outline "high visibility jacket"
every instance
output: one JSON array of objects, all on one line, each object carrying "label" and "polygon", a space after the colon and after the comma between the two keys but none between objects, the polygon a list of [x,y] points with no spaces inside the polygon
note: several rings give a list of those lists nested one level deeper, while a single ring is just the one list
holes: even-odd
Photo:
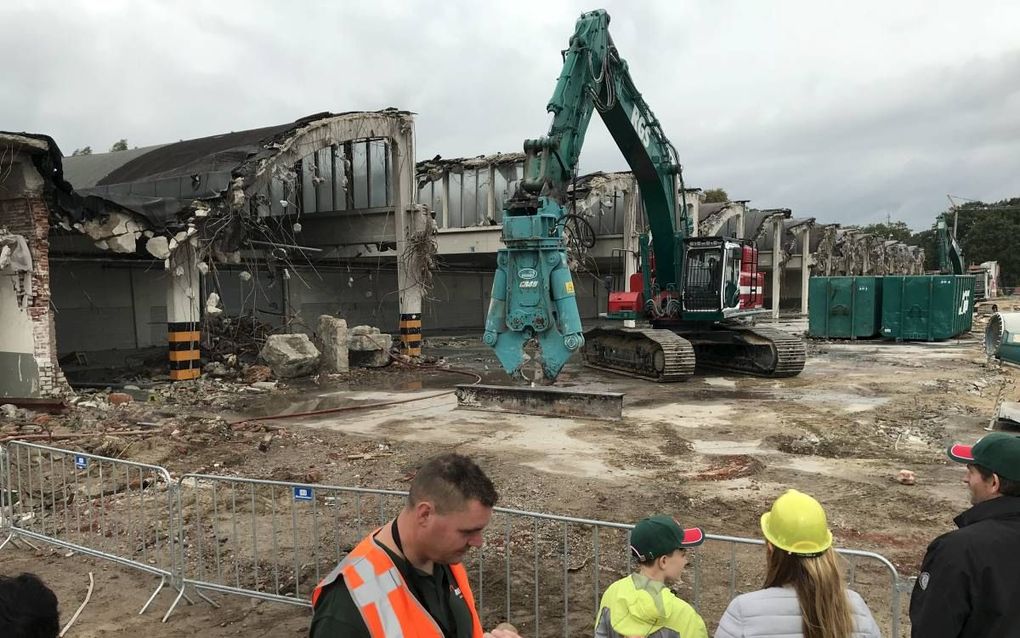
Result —
[{"label": "high visibility jacket", "polygon": [[[325,588],[342,576],[353,601],[358,608],[372,638],[444,638],[443,631],[420,601],[414,596],[403,576],[386,551],[376,543],[373,533],[360,542],[313,590],[312,603],[314,608]],[[474,638],[482,638],[483,634],[466,571],[460,563],[449,566],[456,583],[454,594],[461,595],[471,612]]]},{"label": "high visibility jacket", "polygon": [[652,583],[640,575],[632,575],[614,582],[603,594],[594,632],[595,638],[624,638],[635,636],[654,638],[707,638],[707,629],[703,620],[691,606],[661,584]]}]

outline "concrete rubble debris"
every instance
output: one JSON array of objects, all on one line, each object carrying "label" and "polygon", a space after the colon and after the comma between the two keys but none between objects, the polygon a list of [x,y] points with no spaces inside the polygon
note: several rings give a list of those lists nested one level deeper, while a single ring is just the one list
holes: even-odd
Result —
[{"label": "concrete rubble debris", "polygon": [[904,485],[916,485],[916,476],[914,472],[909,470],[904,470],[899,471],[897,475],[897,481]]},{"label": "concrete rubble debris", "polygon": [[259,358],[267,363],[277,378],[292,378],[311,375],[317,371],[320,359],[320,352],[311,341],[308,336],[302,333],[294,334],[279,334],[269,336],[259,354]]},{"label": "concrete rubble debris", "polygon": [[322,370],[329,372],[347,372],[349,368],[349,352],[348,343],[349,333],[346,320],[328,315],[321,315],[318,322],[317,333],[317,345],[320,349],[322,356]]},{"label": "concrete rubble debris", "polygon": [[129,394],[122,392],[113,392],[108,397],[108,401],[113,405],[120,405],[125,403],[129,403],[133,401],[133,397]]},{"label": "concrete rubble debris", "polygon": [[12,404],[4,404],[0,406],[0,414],[6,418],[13,419],[17,417],[18,413],[18,408]]},{"label": "concrete rubble debris", "polygon": [[207,298],[205,311],[207,315],[218,316],[223,313],[220,297],[216,292],[211,292]]},{"label": "concrete rubble debris", "polygon": [[226,377],[231,375],[231,370],[223,362],[214,361],[204,365],[203,372],[213,377]]},{"label": "concrete rubble debris", "polygon": [[245,367],[242,372],[242,378],[245,383],[252,384],[269,381],[272,377],[272,371],[268,366],[260,365],[251,365]]},{"label": "concrete rubble debris", "polygon": [[156,236],[147,240],[146,245],[146,250],[152,255],[158,259],[167,259],[170,255],[170,251],[168,239],[162,236]]},{"label": "concrete rubble debris", "polygon": [[378,328],[366,325],[360,325],[350,329],[347,343],[349,352],[350,364],[359,367],[384,367],[391,361],[389,352],[392,345],[392,335],[380,332]]}]

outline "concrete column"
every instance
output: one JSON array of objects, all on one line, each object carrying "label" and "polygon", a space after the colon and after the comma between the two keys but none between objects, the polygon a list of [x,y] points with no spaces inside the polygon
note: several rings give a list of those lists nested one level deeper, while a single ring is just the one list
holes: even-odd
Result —
[{"label": "concrete column", "polygon": [[639,214],[639,195],[635,186],[626,193],[625,201],[621,247],[624,251],[624,280],[622,289],[630,291],[630,276],[637,272],[639,261],[638,255],[639,251],[639,245],[637,227],[637,218]]},{"label": "concrete column", "polygon": [[[413,125],[401,130],[399,135],[391,138],[391,164],[394,168],[391,186],[393,190],[394,213],[396,225],[397,271],[400,346],[403,353],[412,357],[421,356],[421,317],[423,293],[420,273],[415,272],[415,263],[408,264],[405,256],[409,240],[415,233],[428,228],[426,216],[421,208],[414,205],[415,153],[413,143]],[[445,201],[447,179],[444,177],[444,212],[447,207]]]},{"label": "concrete column", "polygon": [[[624,281],[621,289],[631,291],[630,283],[632,275],[638,272],[640,247],[637,229],[637,221],[639,213],[639,194],[635,180],[630,189],[626,194],[625,199],[623,226],[623,232],[621,240],[621,246],[623,250]],[[632,328],[636,326],[636,320],[626,319],[623,326]]]},{"label": "concrete column", "polygon": [[489,187],[487,193],[487,215],[488,219],[499,220],[501,224],[502,218],[501,211],[497,210],[497,205],[495,195],[495,174],[496,170],[494,165],[490,164],[487,169]]},{"label": "concrete column", "polygon": [[806,226],[801,229],[801,243],[802,247],[801,260],[801,314],[806,316],[808,313],[808,297],[811,259],[810,246],[810,226]]},{"label": "concrete column", "polygon": [[745,237],[745,222],[746,206],[742,204],[740,206],[740,211],[737,217],[736,234],[736,239],[741,239]]},{"label": "concrete column", "polygon": [[780,288],[781,286],[781,270],[780,266],[781,258],[781,243],[783,232],[783,218],[777,217],[773,222],[772,272],[772,315],[773,319],[779,319]]},{"label": "concrete column", "polygon": [[439,183],[440,188],[441,204],[441,224],[442,228],[449,228],[449,173],[445,172]]},{"label": "concrete column", "polygon": [[189,241],[185,241],[174,250],[169,258],[169,269],[166,296],[170,369],[170,379],[176,381],[196,379],[201,375],[200,349],[200,290],[198,260],[195,250]]}]

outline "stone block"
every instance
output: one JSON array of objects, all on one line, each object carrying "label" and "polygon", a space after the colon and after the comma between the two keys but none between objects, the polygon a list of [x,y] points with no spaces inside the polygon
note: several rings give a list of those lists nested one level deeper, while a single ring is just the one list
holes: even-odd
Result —
[{"label": "stone block", "polygon": [[348,337],[348,347],[350,351],[373,351],[382,350],[388,352],[392,345],[392,335],[383,333],[367,334]]},{"label": "stone block", "polygon": [[260,358],[268,364],[277,378],[291,378],[305,376],[315,373],[318,368],[320,360],[320,353],[306,334],[278,334],[269,336],[259,354]]},{"label": "stone block", "polygon": [[356,367],[375,368],[384,367],[390,363],[390,355],[388,350],[376,350],[356,351],[352,350],[349,354],[350,358],[350,365]]},{"label": "stone block", "polygon": [[321,353],[322,368],[329,372],[345,372],[349,370],[348,330],[346,320],[328,315],[321,315],[318,320],[317,333],[318,343]]},{"label": "stone block", "polygon": [[350,329],[350,336],[360,336],[374,334],[379,334],[380,330],[375,327],[367,325],[360,325],[354,327]]}]

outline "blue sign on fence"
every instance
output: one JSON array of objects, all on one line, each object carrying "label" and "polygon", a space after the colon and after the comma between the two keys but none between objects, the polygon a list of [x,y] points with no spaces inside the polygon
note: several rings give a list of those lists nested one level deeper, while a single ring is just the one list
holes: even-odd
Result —
[{"label": "blue sign on fence", "polygon": [[84,456],[79,455],[75,455],[74,462],[76,469],[86,469],[88,462],[88,458]]},{"label": "blue sign on fence", "polygon": [[295,486],[293,489],[293,497],[295,501],[311,501],[313,498],[313,491],[311,487],[307,487]]}]

